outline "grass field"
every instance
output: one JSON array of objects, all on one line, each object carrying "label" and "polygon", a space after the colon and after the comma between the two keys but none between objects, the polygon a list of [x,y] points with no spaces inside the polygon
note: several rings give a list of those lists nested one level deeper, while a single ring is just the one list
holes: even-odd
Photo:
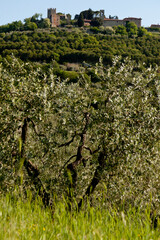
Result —
[{"label": "grass field", "polygon": [[103,207],[101,209],[97,209],[89,207],[86,211],[74,212],[68,212],[66,209],[64,204],[60,203],[55,204],[55,209],[53,214],[49,209],[45,209],[39,200],[32,201],[28,198],[25,202],[20,199],[12,201],[9,195],[0,198],[0,240],[17,240],[21,239],[44,240],[54,239],[71,240],[94,240],[107,239],[111,240],[118,239],[124,240],[139,239],[151,240],[152,239],[160,239],[160,225],[155,230],[151,225],[150,214],[148,210],[144,213],[131,209],[125,214],[122,212],[118,212],[115,210],[108,210]]}]

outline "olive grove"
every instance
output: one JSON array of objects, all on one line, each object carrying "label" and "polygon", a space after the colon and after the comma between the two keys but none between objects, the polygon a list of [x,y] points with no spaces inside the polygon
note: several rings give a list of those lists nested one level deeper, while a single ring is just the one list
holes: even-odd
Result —
[{"label": "olive grove", "polygon": [[105,203],[111,205],[139,205],[144,206],[151,202],[152,206],[158,208],[160,199],[160,166],[159,162],[160,156],[159,152],[160,120],[159,78],[156,69],[144,68],[129,59],[123,60],[116,56],[111,67],[104,67],[101,60],[93,69],[100,80],[95,82],[88,78],[82,72],[77,82],[72,83],[67,79],[59,79],[53,74],[52,63],[48,73],[44,73],[41,68],[36,69],[29,63],[23,63],[14,58],[11,62],[4,62],[0,67],[0,177],[0,192],[13,191],[18,184],[24,193],[29,189],[40,195],[45,205],[50,205],[55,195],[60,199],[63,195],[70,204],[75,200],[79,209],[88,197],[95,205],[98,200],[105,196]]}]

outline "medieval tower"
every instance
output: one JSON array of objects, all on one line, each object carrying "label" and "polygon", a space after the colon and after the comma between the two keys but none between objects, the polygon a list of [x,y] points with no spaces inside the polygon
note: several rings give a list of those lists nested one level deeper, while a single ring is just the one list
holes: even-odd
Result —
[{"label": "medieval tower", "polygon": [[51,8],[47,10],[47,16],[50,20],[51,24],[51,27],[56,27],[60,25],[60,16],[56,14],[56,8]]}]

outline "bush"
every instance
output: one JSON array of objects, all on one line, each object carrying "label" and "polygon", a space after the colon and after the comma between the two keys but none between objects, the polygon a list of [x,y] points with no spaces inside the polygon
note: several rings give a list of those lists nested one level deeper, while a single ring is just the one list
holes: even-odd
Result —
[{"label": "bush", "polygon": [[115,33],[115,30],[111,27],[105,27],[103,32],[104,34],[108,34],[111,35]]},{"label": "bush", "polygon": [[91,27],[90,30],[91,31],[96,34],[100,32],[98,31],[100,31],[98,27]]}]

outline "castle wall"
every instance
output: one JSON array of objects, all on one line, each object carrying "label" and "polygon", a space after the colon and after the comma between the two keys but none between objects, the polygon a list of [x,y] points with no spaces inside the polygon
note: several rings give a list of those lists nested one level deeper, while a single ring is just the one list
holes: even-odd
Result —
[{"label": "castle wall", "polygon": [[149,27],[154,28],[160,28],[160,25],[158,24],[153,24]]},{"label": "castle wall", "polygon": [[114,26],[123,25],[123,20],[113,19],[104,19],[103,25],[104,27],[108,26],[113,27]]},{"label": "castle wall", "polygon": [[141,27],[141,20],[143,19],[139,18],[126,18],[122,20],[116,19],[111,19],[105,18],[103,22],[103,26],[105,27],[106,26],[114,27],[113,26],[123,25],[125,26],[127,22],[133,22],[138,26],[136,27]]},{"label": "castle wall", "polygon": [[141,20],[143,19],[139,18],[125,18],[124,20],[123,18],[124,24],[125,26],[126,24],[126,22],[134,22],[137,26],[138,28],[141,27]]}]

